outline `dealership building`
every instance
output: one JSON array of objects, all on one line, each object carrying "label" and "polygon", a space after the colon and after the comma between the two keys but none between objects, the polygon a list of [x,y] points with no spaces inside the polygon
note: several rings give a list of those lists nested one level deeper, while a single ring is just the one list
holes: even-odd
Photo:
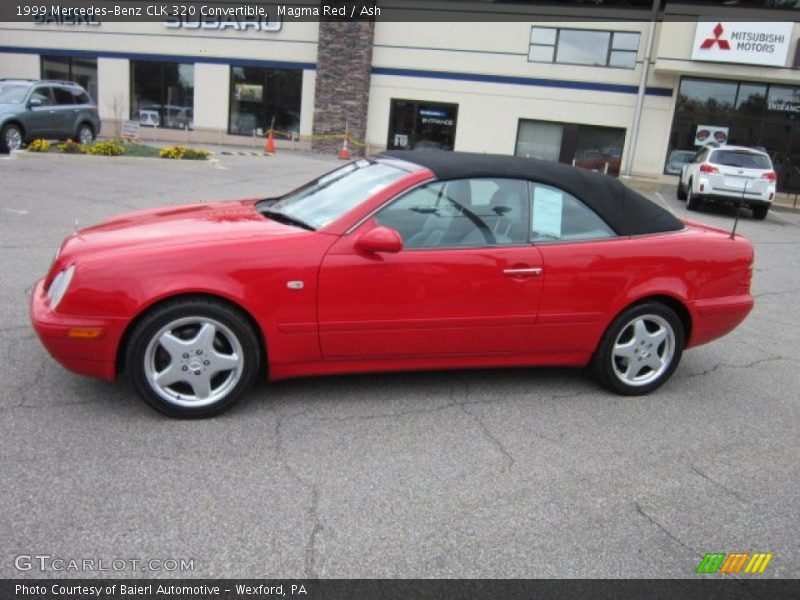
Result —
[{"label": "dealership building", "polygon": [[196,16],[133,23],[98,19],[0,22],[0,77],[73,79],[83,84],[97,101],[107,136],[123,121],[136,120],[143,138],[207,143],[262,144],[265,131],[273,125],[281,146],[327,148],[348,131],[353,150],[426,147],[530,156],[606,171],[656,177],[673,170],[678,158],[710,140],[765,147],[773,158],[783,189],[800,189],[800,26],[785,17],[787,11],[761,11],[749,20],[740,20],[731,9],[700,21],[690,17],[651,19],[649,10],[586,9],[585,21],[520,4],[502,5],[506,20],[495,21],[499,5],[477,1],[471,8],[468,22],[407,22],[384,19],[355,23],[303,20],[286,15],[265,20],[243,18],[224,21]]}]

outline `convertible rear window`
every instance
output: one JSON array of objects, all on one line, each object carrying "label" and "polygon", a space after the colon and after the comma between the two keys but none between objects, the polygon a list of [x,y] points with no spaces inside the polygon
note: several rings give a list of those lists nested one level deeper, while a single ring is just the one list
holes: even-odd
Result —
[{"label": "convertible rear window", "polygon": [[709,162],[720,165],[742,168],[763,169],[771,169],[772,167],[768,156],[751,152],[744,151],[722,150],[717,150],[711,156]]},{"label": "convertible rear window", "polygon": [[265,210],[267,216],[278,214],[306,224],[311,228],[318,229],[331,223],[367,199],[409,173],[384,162],[375,162],[367,160],[360,160],[331,172],[266,206],[258,206],[259,210]]}]

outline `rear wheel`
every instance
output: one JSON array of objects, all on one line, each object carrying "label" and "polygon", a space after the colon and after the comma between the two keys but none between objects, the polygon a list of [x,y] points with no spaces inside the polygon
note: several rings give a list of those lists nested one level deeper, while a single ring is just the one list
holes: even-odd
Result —
[{"label": "rear wheel", "polygon": [[753,217],[758,220],[764,220],[769,212],[769,206],[756,206],[752,208]]},{"label": "rear wheel", "polygon": [[187,418],[213,416],[233,406],[244,394],[257,377],[260,363],[260,348],[255,334],[246,318],[234,309],[220,302],[203,299],[173,301],[158,308],[144,318],[132,332],[126,359],[126,364],[132,381],[141,397],[152,407],[169,416]]},{"label": "rear wheel", "polygon": [[621,395],[643,395],[661,386],[672,374],[679,364],[685,342],[685,334],[683,324],[673,310],[659,302],[647,302],[630,307],[622,312],[609,327],[601,340],[592,362],[592,369],[596,377],[603,386]]},{"label": "rear wheel", "polygon": [[677,199],[682,200],[686,200],[687,196],[686,195],[686,191],[682,184],[681,180],[679,180],[676,190],[676,195]]},{"label": "rear wheel", "polygon": [[24,143],[24,139],[22,129],[17,125],[12,123],[4,126],[0,132],[0,151],[7,153],[12,151],[21,149]]},{"label": "rear wheel", "polygon": [[690,180],[687,187],[686,194],[686,206],[687,210],[696,211],[699,206],[699,202],[698,198],[694,194],[692,188],[693,184],[691,180]]}]

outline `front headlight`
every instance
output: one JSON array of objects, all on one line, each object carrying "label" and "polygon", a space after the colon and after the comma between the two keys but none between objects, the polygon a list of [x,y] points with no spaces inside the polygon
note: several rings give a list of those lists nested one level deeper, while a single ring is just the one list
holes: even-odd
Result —
[{"label": "front headlight", "polygon": [[55,310],[65,294],[69,286],[75,270],[75,266],[72,265],[66,269],[59,272],[54,278],[47,292],[47,297],[50,303],[50,309]]}]

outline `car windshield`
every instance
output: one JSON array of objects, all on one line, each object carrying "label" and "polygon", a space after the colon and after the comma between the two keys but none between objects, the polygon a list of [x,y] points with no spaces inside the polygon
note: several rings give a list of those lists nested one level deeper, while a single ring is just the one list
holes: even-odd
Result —
[{"label": "car windshield", "polygon": [[762,169],[770,169],[773,168],[767,155],[744,151],[722,150],[717,150],[712,155],[709,162],[721,165],[741,168]]},{"label": "car windshield", "polygon": [[290,219],[299,225],[312,229],[318,229],[331,223],[368,198],[404,176],[407,172],[388,164],[366,160],[359,160],[334,171],[287,195],[277,201],[264,206],[259,206],[259,210],[270,216],[278,216]]},{"label": "car windshield", "polygon": [[30,86],[17,84],[0,83],[0,103],[9,104],[14,104],[22,102]]}]

